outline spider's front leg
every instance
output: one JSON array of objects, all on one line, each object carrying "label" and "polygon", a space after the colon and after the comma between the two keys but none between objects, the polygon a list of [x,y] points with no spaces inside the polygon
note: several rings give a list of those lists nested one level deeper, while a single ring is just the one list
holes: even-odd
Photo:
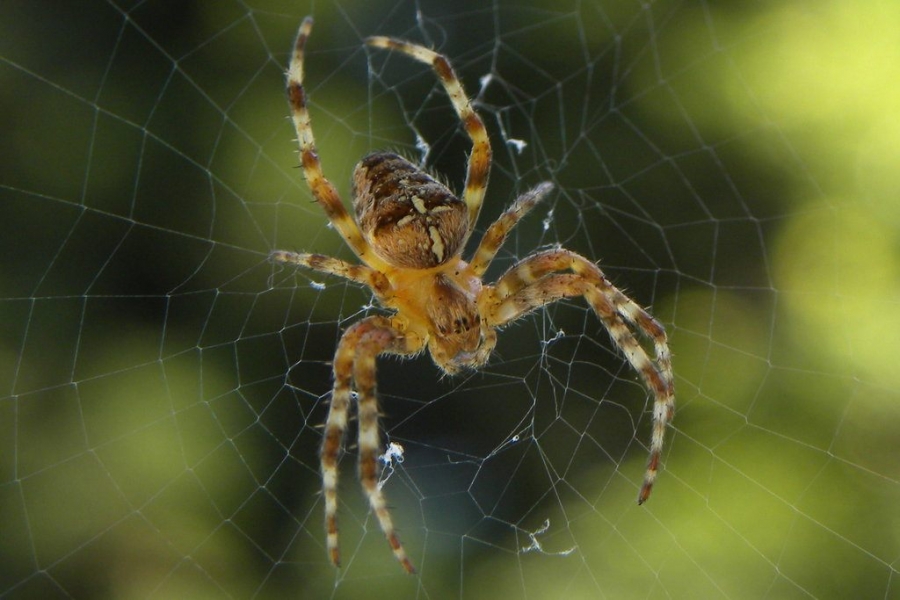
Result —
[{"label": "spider's front leg", "polygon": [[408,573],[415,573],[414,568],[397,536],[384,496],[378,486],[377,458],[380,450],[376,388],[376,357],[385,353],[408,355],[421,351],[421,344],[397,331],[386,317],[375,316],[366,318],[350,327],[341,338],[334,360],[334,386],[321,449],[321,462],[328,554],[335,567],[340,565],[337,522],[337,498],[338,462],[342,447],[343,434],[347,426],[353,382],[357,390],[359,430],[358,450],[359,477],[372,509],[397,559]]},{"label": "spider's front leg", "polygon": [[[500,327],[537,308],[567,297],[584,296],[605,327],[614,342],[654,396],[650,453],[643,483],[638,498],[639,505],[648,499],[658,472],[666,427],[674,415],[674,382],[670,353],[664,328],[645,310],[610,283],[596,264],[575,253],[564,249],[554,249],[530,256],[511,268],[494,286],[487,288],[489,296],[484,300],[487,324],[493,327]],[[655,357],[651,358],[638,340],[638,335],[653,343]],[[561,275],[559,271],[573,271]]]}]

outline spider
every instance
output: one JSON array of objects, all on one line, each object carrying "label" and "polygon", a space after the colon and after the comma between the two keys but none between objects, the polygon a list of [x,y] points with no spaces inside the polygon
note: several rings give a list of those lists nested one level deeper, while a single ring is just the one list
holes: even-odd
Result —
[{"label": "spider", "polygon": [[[378,482],[377,461],[380,447],[376,379],[376,358],[383,354],[410,356],[426,351],[447,375],[485,365],[497,342],[497,329],[539,308],[564,298],[583,296],[654,397],[649,458],[637,503],[646,502],[657,475],[665,429],[674,414],[674,388],[670,354],[664,329],[651,315],[610,283],[595,263],[573,252],[559,247],[533,253],[516,263],[491,286],[481,279],[514,225],[554,189],[546,181],[520,196],[486,231],[470,261],[460,258],[466,242],[473,231],[486,191],[492,152],[485,126],[471,104],[447,57],[426,48],[400,39],[377,36],[365,40],[371,46],[400,52],[432,67],[472,143],[462,198],[410,161],[390,152],[375,152],[364,157],[354,168],[352,187],[355,219],[349,215],[333,185],[325,178],[316,149],[304,87],[304,50],[314,22],[310,16],[301,23],[287,74],[287,92],[304,174],[313,196],[362,265],[320,254],[274,251],[270,258],[277,263],[297,265],[366,285],[391,316],[368,316],[348,328],[339,341],[333,363],[334,384],[320,453],[328,557],[336,567],[340,562],[337,521],[338,463],[355,387],[358,413],[358,475],[370,505],[397,560],[408,574],[416,572],[400,541]],[[654,346],[652,360],[636,336],[641,336]]]}]

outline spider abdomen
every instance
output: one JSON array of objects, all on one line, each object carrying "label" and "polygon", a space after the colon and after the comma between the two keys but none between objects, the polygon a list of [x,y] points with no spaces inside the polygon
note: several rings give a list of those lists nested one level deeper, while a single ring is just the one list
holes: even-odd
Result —
[{"label": "spider abdomen", "polygon": [[466,205],[445,186],[407,160],[394,153],[378,152],[364,157],[356,166],[353,177],[354,206],[358,223],[367,240],[378,255],[393,265],[406,268],[425,269],[437,267],[458,254],[468,228],[468,215]]}]

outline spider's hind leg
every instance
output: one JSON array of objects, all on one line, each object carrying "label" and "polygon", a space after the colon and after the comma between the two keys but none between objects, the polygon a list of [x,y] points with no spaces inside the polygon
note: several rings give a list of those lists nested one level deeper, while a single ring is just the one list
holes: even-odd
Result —
[{"label": "spider's hind leg", "polygon": [[484,123],[474,109],[448,59],[443,55],[422,46],[394,38],[379,36],[368,37],[366,42],[372,46],[401,52],[420,62],[430,65],[445,89],[458,116],[472,142],[473,146],[469,159],[463,199],[468,207],[468,228],[466,240],[474,229],[486,191],[492,157],[492,150]]},{"label": "spider's hind leg", "polygon": [[343,205],[335,187],[324,175],[317,151],[307,104],[307,97],[303,83],[304,75],[305,46],[312,29],[313,21],[312,17],[306,17],[300,26],[287,73],[287,92],[293,123],[297,134],[302,168],[308,185],[317,203],[322,207],[329,219],[345,241],[362,260],[368,264],[375,265],[381,264],[363,237],[357,225]]}]

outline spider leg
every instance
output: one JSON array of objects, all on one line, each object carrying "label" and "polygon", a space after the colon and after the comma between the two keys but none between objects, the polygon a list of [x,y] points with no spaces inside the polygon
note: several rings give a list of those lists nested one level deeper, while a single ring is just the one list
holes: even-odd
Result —
[{"label": "spider leg", "polygon": [[445,56],[424,47],[398,39],[380,36],[368,37],[366,41],[370,46],[400,51],[423,63],[431,65],[445,89],[459,118],[473,144],[473,148],[469,158],[463,199],[468,207],[468,229],[466,235],[466,240],[474,229],[486,190],[490,170],[492,153],[489,139],[483,122],[474,109],[449,61]]},{"label": "spider leg", "polygon": [[304,72],[304,54],[305,46],[314,21],[311,17],[305,17],[299,29],[287,74],[287,90],[291,111],[299,145],[302,166],[307,183],[314,197],[345,241],[358,256],[369,265],[380,266],[382,262],[375,255],[362,235],[357,225],[344,207],[334,186],[323,174],[316,147],[307,106],[307,97],[303,86]]},{"label": "spider leg", "polygon": [[552,191],[554,185],[549,182],[543,182],[517,198],[509,208],[495,221],[491,224],[482,238],[469,266],[475,275],[482,276],[506,239],[509,233],[522,218]]},{"label": "spider leg", "polygon": [[331,399],[320,453],[320,467],[322,475],[323,495],[325,504],[326,546],[330,560],[336,566],[340,566],[340,557],[338,539],[337,516],[338,501],[337,500],[338,462],[342,449],[344,433],[347,425],[351,394],[352,365],[353,361],[352,347],[358,337],[351,328],[343,335],[333,362],[334,380]]},{"label": "spider leg", "polygon": [[[658,471],[666,427],[674,415],[674,383],[671,364],[671,356],[664,328],[648,313],[609,282],[597,266],[583,257],[568,250],[558,249],[540,253],[524,260],[509,270],[491,290],[493,305],[489,310],[491,325],[498,326],[508,323],[537,308],[564,297],[583,295],[601,320],[614,341],[654,395],[653,426],[648,463],[638,501],[641,505],[649,496]],[[655,353],[655,361],[650,358],[633,333],[629,325],[640,335],[652,341]],[[573,270],[573,274],[549,275],[560,270]]]},{"label": "spider leg", "polygon": [[385,298],[390,288],[390,284],[383,274],[367,266],[349,263],[345,261],[322,254],[301,253],[279,250],[270,253],[270,260],[277,262],[302,266],[320,272],[341,277],[348,280],[368,286],[380,298]]},{"label": "spider leg", "polygon": [[351,379],[355,385],[358,395],[359,431],[359,476],[371,507],[397,559],[408,573],[416,572],[397,535],[383,494],[378,485],[377,458],[379,454],[378,411],[375,384],[377,356],[384,353],[407,355],[419,352],[421,345],[400,333],[386,317],[375,316],[361,320],[349,328],[341,339],[334,360],[334,387],[321,450],[321,467],[323,479],[328,554],[333,564],[338,566],[340,561],[337,524],[337,495],[338,463],[344,431],[347,425],[351,394]]}]

